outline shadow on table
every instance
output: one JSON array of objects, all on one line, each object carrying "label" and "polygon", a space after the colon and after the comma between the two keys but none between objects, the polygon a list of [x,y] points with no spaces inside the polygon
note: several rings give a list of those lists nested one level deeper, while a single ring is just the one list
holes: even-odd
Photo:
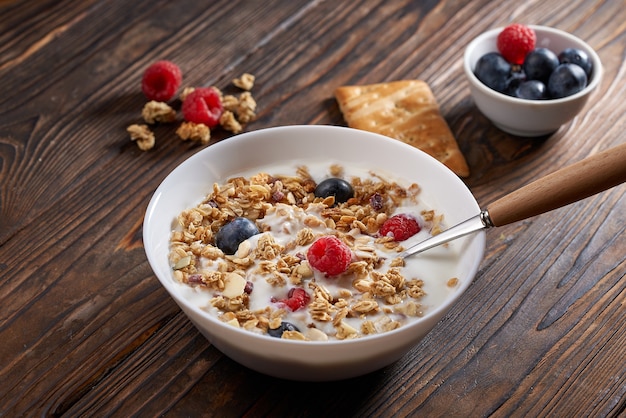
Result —
[{"label": "shadow on table", "polygon": [[256,416],[271,417],[311,417],[334,416],[348,417],[357,416],[381,389],[388,384],[390,367],[356,378],[330,382],[302,382],[279,379],[258,373],[240,365],[223,355],[188,392],[184,394],[167,413],[172,416],[195,416],[200,411],[210,411],[211,416],[227,417]]}]

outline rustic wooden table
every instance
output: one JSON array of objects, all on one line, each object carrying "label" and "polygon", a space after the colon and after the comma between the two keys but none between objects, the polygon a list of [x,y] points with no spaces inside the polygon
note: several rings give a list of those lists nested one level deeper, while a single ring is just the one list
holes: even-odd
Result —
[{"label": "rustic wooden table", "polygon": [[[556,211],[487,232],[487,253],[472,287],[430,335],[396,364],[367,376],[334,383],[293,383],[257,374],[224,357],[200,335],[166,293],[150,269],[142,245],[142,221],[147,204],[156,187],[171,170],[202,147],[178,140],[171,124],[157,127],[157,147],[145,153],[129,140],[125,127],[138,121],[144,101],[139,85],[143,69],[157,59],[172,59],[182,67],[186,85],[225,85],[245,71],[257,76],[253,94],[259,105],[258,117],[246,130],[289,124],[345,124],[332,94],[336,86],[414,78],[428,81],[473,171],[466,183],[483,205],[553,170],[624,141],[626,126],[626,11],[624,0],[520,1],[305,0],[252,2],[236,1],[0,0],[0,416],[464,416],[624,416],[626,409],[626,188],[621,186]],[[479,32],[513,22],[549,25],[579,35],[597,50],[604,64],[604,81],[581,115],[549,137],[535,140],[512,137],[494,128],[475,108],[462,73],[462,50]],[[212,142],[229,139],[229,133],[215,132]]]}]

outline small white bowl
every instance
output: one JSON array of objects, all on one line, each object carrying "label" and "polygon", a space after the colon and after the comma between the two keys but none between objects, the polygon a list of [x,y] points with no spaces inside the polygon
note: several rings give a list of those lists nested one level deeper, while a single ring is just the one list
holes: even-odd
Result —
[{"label": "small white bowl", "polygon": [[580,39],[570,34],[557,29],[542,26],[528,25],[535,31],[537,38],[536,47],[544,47],[550,49],[557,55],[566,48],[571,47],[578,48],[586,52],[593,64],[593,71],[586,87],[581,91],[573,95],[558,99],[536,100],[529,100],[512,97],[489,88],[476,77],[473,71],[477,62],[484,54],[497,51],[496,40],[503,28],[490,30],[478,36],[467,47],[464,54],[464,69],[470,88],[471,94],[478,109],[496,126],[500,129],[511,134],[526,137],[535,137],[553,133],[576,116],[586,104],[591,93],[597,88],[601,81],[603,72],[602,64],[596,52],[586,43]]},{"label": "small white bowl", "polygon": [[[452,242],[449,249],[457,254],[454,268],[459,285],[450,291],[442,305],[429,310],[417,321],[390,332],[357,339],[324,342],[287,340],[253,333],[226,324],[199,307],[184,295],[183,285],[175,281],[168,257],[170,236],[178,214],[200,202],[212,188],[213,182],[224,183],[229,177],[274,165],[284,166],[286,162],[293,162],[294,166],[316,161],[341,164],[347,169],[351,166],[363,167],[381,173],[391,173],[398,178],[416,182],[421,186],[421,198],[433,208],[444,214],[446,225],[451,226],[479,213],[479,206],[465,184],[449,169],[427,154],[396,140],[360,130],[330,126],[287,126],[247,132],[210,146],[193,155],[169,174],[155,192],[148,206],[143,225],[144,246],[149,263],[160,282],[201,333],[220,351],[241,364],[259,372],[281,378],[304,381],[326,381],[343,379],[365,374],[387,366],[402,357],[424,337],[449,310],[471,283],[482,259],[485,245],[485,233],[481,232]],[[442,261],[436,253],[420,255],[429,258],[434,264]]]}]

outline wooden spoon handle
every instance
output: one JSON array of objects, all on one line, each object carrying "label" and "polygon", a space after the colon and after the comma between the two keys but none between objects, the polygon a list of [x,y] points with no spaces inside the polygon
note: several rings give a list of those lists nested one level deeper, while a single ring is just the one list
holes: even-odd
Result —
[{"label": "wooden spoon handle", "polygon": [[489,205],[487,210],[493,226],[501,226],[532,217],[567,205],[598,193],[622,183],[626,181],[626,143],[617,146],[560,169],[521,188],[497,200]]}]

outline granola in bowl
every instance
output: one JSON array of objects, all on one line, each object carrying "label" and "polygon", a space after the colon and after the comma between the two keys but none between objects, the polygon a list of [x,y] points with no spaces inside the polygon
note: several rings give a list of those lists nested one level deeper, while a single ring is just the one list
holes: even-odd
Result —
[{"label": "granola in bowl", "polygon": [[[411,350],[437,325],[444,328],[432,338],[445,338],[446,323],[440,322],[470,287],[484,254],[485,235],[483,231],[405,259],[403,267],[391,266],[399,253],[399,247],[407,247],[437,232],[434,228],[438,221],[453,225],[479,213],[480,207],[463,181],[444,165],[420,150],[396,140],[369,132],[337,126],[295,125],[249,131],[201,149],[170,172],[156,189],[146,209],[143,227],[143,244],[149,264],[163,288],[210,344],[233,360],[253,370],[280,378],[302,381],[329,381],[359,376],[390,365]],[[210,244],[221,228],[206,228],[213,223],[204,220],[203,212],[222,213],[205,197],[216,189],[220,192],[232,188],[225,197],[234,195],[235,186],[228,186],[228,179],[249,179],[263,172],[276,179],[298,177],[298,167],[304,167],[318,187],[329,177],[393,182],[408,192],[416,182],[415,201],[402,197],[394,210],[381,215],[393,220],[393,213],[413,213],[422,229],[403,241],[392,243],[360,242],[367,237],[375,242],[380,235],[353,226],[368,225],[358,210],[356,219],[342,212],[341,205],[327,207],[323,225],[311,229],[314,233],[329,232],[295,253],[298,259],[305,255],[307,263],[300,262],[301,285],[291,284],[291,264],[295,259],[269,261],[254,258],[255,264],[276,265],[273,275],[284,278],[287,286],[278,290],[261,275],[248,275],[253,266],[228,269],[234,259],[247,257],[236,254],[241,242],[231,255]],[[393,330],[342,339],[336,337],[335,323],[344,323],[361,333],[361,310],[373,321],[370,312],[375,305],[372,301],[348,301],[347,295],[360,296],[363,291],[352,286],[351,272],[336,273],[346,266],[345,246],[349,246],[349,266],[368,253],[361,248],[374,245],[384,261],[374,274],[383,276],[392,268],[399,268],[405,284],[414,279],[422,280],[423,295],[414,301],[421,306],[422,316],[397,316],[406,321]],[[298,222],[271,221],[267,210],[262,217],[271,230],[255,221],[253,227],[246,221],[236,221],[247,232],[260,231],[247,237],[251,252],[256,252],[256,246],[269,231],[278,244],[290,248],[301,226]],[[217,266],[225,266],[224,289],[197,284],[177,280],[174,275],[185,273],[190,277],[210,269],[220,271]],[[322,266],[330,276],[313,267],[320,259],[316,245],[323,237],[329,248],[337,248],[338,269]],[[221,311],[210,302],[225,292],[250,304],[243,310]],[[282,314],[245,318],[248,313],[266,308],[284,314],[280,322],[291,322],[308,341],[286,338],[299,336],[291,326],[273,328]],[[286,197],[281,203],[296,213],[298,193],[291,192],[296,203],[291,202],[287,180],[281,180],[283,188],[272,199]],[[239,199],[240,209],[232,210],[231,219],[246,219],[242,214],[258,210],[250,200]],[[179,240],[185,254],[173,259],[173,231],[184,232],[186,240]],[[317,321],[308,319],[311,305],[330,315],[331,321]],[[374,301],[381,311],[398,307],[381,299]],[[212,267],[199,255],[203,253],[217,254]],[[261,196],[269,196],[266,186],[250,185]],[[189,212],[189,226],[180,226],[178,217]],[[310,333],[326,333],[327,341],[314,340]],[[256,326],[248,328],[257,321],[267,324],[268,334]],[[276,211],[283,211],[275,202],[267,201],[258,207],[277,206]],[[329,172],[334,163],[343,168],[343,172]],[[380,209],[381,200],[374,198],[369,203]],[[278,192],[278,182],[270,182],[272,192]],[[306,275],[306,264],[312,267],[313,277]],[[274,338],[268,330],[276,330],[282,338]],[[380,290],[386,288],[384,279],[379,281]],[[357,336],[346,327],[346,336]],[[335,231],[344,224],[348,231]],[[303,232],[300,238],[306,241],[308,233]],[[337,311],[328,310],[328,301]],[[399,226],[407,219],[397,218]],[[299,324],[296,316],[305,316]]]},{"label": "granola in bowl", "polygon": [[[227,324],[250,332],[288,339],[308,341],[345,340],[370,336],[394,330],[420,318],[425,312],[440,305],[458,284],[453,267],[455,254],[442,247],[440,262],[416,259],[402,259],[397,256],[405,248],[441,231],[443,215],[423,202],[418,184],[356,167],[319,163],[295,166],[273,167],[231,178],[222,184],[215,183],[206,197],[194,207],[184,210],[177,218],[177,227],[171,234],[169,258],[174,277],[182,286],[184,295],[199,307]],[[335,237],[349,253],[344,269],[330,273],[311,259],[311,246],[328,237]],[[219,245],[219,233],[239,219],[251,221],[254,231],[238,240],[232,250]],[[392,233],[383,233],[387,221],[400,215],[410,217],[419,226],[401,240]],[[340,179],[346,183],[352,194],[342,202],[335,194],[319,195],[320,184],[326,179]],[[333,267],[340,261],[332,259]]]}]

